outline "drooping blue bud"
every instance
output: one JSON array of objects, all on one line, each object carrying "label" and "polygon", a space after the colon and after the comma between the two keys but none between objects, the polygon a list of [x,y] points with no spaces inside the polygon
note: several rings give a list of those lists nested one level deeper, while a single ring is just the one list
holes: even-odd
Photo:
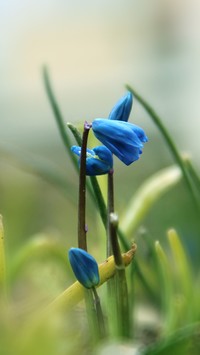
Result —
[{"label": "drooping blue bud", "polygon": [[127,165],[129,165],[133,162],[139,159],[141,152],[142,154],[143,143],[147,142],[148,138],[142,128],[133,124],[127,122],[116,120],[111,120],[98,118],[93,120],[92,127],[93,131],[97,139],[99,140],[114,154],[123,162]]},{"label": "drooping blue bud", "polygon": [[125,95],[115,104],[108,117],[108,119],[112,120],[127,121],[128,121],[129,116],[132,108],[133,97],[131,92],[127,91],[129,92]]},{"label": "drooping blue bud", "polygon": [[[107,147],[103,146],[98,146],[92,149],[87,149],[86,154],[86,175],[91,176],[101,175],[106,174],[113,168],[113,157],[111,152]],[[81,147],[77,146],[72,146],[71,148],[72,152],[79,156],[80,158],[81,152]]]},{"label": "drooping blue bud", "polygon": [[88,253],[84,250],[79,248],[71,248],[68,254],[70,263],[73,271],[78,281],[86,288],[90,288],[94,287],[99,284],[100,278],[99,274],[98,265],[96,261],[93,256]]}]

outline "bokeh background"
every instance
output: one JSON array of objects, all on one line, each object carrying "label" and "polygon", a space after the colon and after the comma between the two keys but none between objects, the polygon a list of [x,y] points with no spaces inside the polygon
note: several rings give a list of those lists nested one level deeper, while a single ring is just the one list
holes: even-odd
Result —
[{"label": "bokeh background", "polygon": [[[200,90],[200,29],[199,25],[200,11],[200,2],[196,0],[73,0],[42,0],[0,0],[0,79],[0,212],[4,218],[7,257],[11,259],[32,236],[39,233],[46,233],[50,239],[58,239],[65,249],[76,245],[76,228],[78,179],[61,141],[53,115],[45,93],[41,72],[43,65],[48,67],[59,104],[66,122],[78,123],[98,117],[107,117],[114,104],[125,92],[125,84],[130,84],[147,99],[160,115],[173,137],[179,149],[190,154],[197,168],[199,168]],[[142,126],[149,137],[149,143],[145,147],[142,159],[128,168],[116,161],[116,204],[119,215],[124,212],[128,200],[145,179],[163,167],[173,164],[173,160],[160,134],[140,105],[135,100],[130,121]],[[183,184],[179,184],[159,201],[145,220],[144,225],[155,239],[164,240],[166,229],[173,226],[180,232],[193,258],[198,262],[199,247],[193,211],[188,194]],[[102,240],[97,228],[102,229],[100,223],[94,214],[94,208],[90,200],[88,206],[88,219],[93,253],[101,260]],[[37,165],[43,166],[43,161],[48,162],[69,187],[65,192],[60,188],[37,176]],[[29,291],[21,286],[18,296]],[[50,292],[58,293],[57,284],[54,290]],[[48,268],[54,276],[53,268]],[[67,283],[63,280],[59,285]],[[37,281],[41,289],[41,281]]]},{"label": "bokeh background", "polygon": [[[1,140],[12,141],[18,144],[34,145],[37,137],[37,142],[49,141],[50,134],[55,142],[55,126],[51,119],[41,83],[40,71],[43,64],[47,64],[53,76],[55,88],[67,120],[77,120],[107,115],[113,102],[123,93],[125,83],[132,84],[155,106],[179,140],[182,148],[191,151],[194,157],[198,157],[197,146],[198,137],[194,136],[194,125],[198,130],[199,104],[199,79],[200,33],[199,24],[200,6],[197,0],[152,0],[82,1],[48,1],[2,0],[0,5],[1,27],[0,35],[1,51],[0,69],[1,73]],[[137,105],[134,109],[136,119],[144,120],[144,115],[136,115]]]}]

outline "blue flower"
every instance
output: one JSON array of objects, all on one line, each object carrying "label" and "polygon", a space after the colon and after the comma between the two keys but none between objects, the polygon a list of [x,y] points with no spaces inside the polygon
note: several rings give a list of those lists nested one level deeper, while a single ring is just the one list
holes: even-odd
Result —
[{"label": "blue flower", "polygon": [[[98,175],[102,175],[108,173],[113,167],[113,158],[112,154],[110,150],[104,146],[98,146],[92,149],[87,149],[86,154],[86,175],[93,176]],[[72,152],[73,152],[80,157],[81,153],[81,147],[77,146],[72,146],[71,148]]]},{"label": "blue flower", "polygon": [[129,116],[132,108],[132,105],[133,97],[131,92],[129,92],[121,98],[115,105],[110,113],[108,117],[108,119],[112,120],[127,121],[128,121]]},{"label": "blue flower", "polygon": [[71,248],[69,251],[68,256],[69,254],[69,260],[73,271],[77,279],[83,286],[87,288],[91,288],[99,284],[100,279],[99,274],[98,265],[94,257],[82,249],[78,248]]},{"label": "blue flower", "polygon": [[129,165],[133,162],[139,159],[141,152],[142,154],[143,143],[147,142],[148,138],[142,128],[133,124],[124,121],[112,120],[98,118],[93,120],[92,127],[93,131],[97,139],[99,140],[114,154],[123,162],[127,165]]}]

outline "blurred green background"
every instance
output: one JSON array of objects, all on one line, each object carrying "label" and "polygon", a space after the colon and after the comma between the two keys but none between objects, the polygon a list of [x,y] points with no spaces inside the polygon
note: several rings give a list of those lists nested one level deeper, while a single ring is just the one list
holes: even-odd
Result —
[{"label": "blurred green background", "polygon": [[[50,240],[58,240],[67,254],[68,247],[76,246],[76,231],[78,178],[62,144],[52,112],[44,90],[41,73],[41,69],[44,64],[48,66],[56,95],[66,122],[70,121],[79,124],[85,120],[91,121],[94,117],[107,117],[114,104],[124,93],[126,84],[130,84],[149,101],[163,119],[180,150],[190,153],[198,169],[199,165],[199,144],[198,139],[200,108],[199,103],[200,81],[200,30],[199,25],[200,5],[199,1],[161,0],[125,0],[48,1],[2,0],[0,4],[0,45],[1,49],[0,64],[1,81],[0,94],[0,211],[4,219],[7,258],[11,260],[25,243],[34,235],[40,233],[46,234]],[[134,100],[130,121],[144,127],[150,141],[145,147],[142,158],[130,167],[126,167],[116,160],[116,208],[120,216],[124,211],[128,201],[143,181],[163,167],[173,164],[173,160],[160,134],[140,105]],[[171,227],[177,228],[194,262],[198,264],[198,256],[200,247],[193,208],[185,186],[181,183],[164,196],[154,207],[143,223],[153,239],[165,240],[165,230]],[[88,208],[89,242],[93,253],[100,262],[104,257],[104,236],[102,237],[102,226],[94,212],[94,206],[89,199]],[[71,274],[62,275],[60,282],[55,280],[58,276],[53,266],[49,271],[56,287],[49,293],[56,294],[73,279]],[[60,183],[55,185],[49,182],[48,173],[43,180],[37,173],[37,166],[43,167],[47,165],[51,171],[52,166]],[[40,271],[45,273],[45,267]]]},{"label": "blurred green background", "polygon": [[[1,306],[0,329],[0,354],[65,354],[88,353],[88,330],[82,306],[77,307],[71,318],[64,314],[47,322],[43,328],[34,328],[34,312],[53,299],[75,280],[68,263],[67,252],[70,247],[77,246],[77,215],[78,177],[61,140],[53,114],[45,92],[42,76],[42,65],[48,66],[54,90],[67,126],[68,120],[78,125],[97,117],[107,117],[112,107],[125,91],[125,83],[133,86],[157,111],[171,134],[179,150],[190,155],[198,171],[200,166],[199,124],[200,110],[199,102],[200,82],[200,29],[199,24],[200,2],[195,0],[73,0],[0,0],[0,213],[4,220],[9,302],[9,310]],[[135,239],[138,246],[137,260],[154,294],[154,302],[137,277],[135,288],[136,310],[140,317],[136,337],[143,344],[155,339],[160,333],[160,323],[162,319],[162,293],[157,272],[152,260],[152,240],[159,240],[173,262],[166,236],[166,230],[172,227],[177,230],[189,257],[195,278],[190,280],[195,289],[189,291],[195,296],[198,304],[199,286],[199,255],[200,249],[198,219],[185,184],[181,181],[158,200],[141,223],[147,233],[143,236],[139,230],[129,237]],[[139,103],[134,99],[130,121],[140,125],[149,137],[140,160],[128,167],[115,159],[115,174],[116,212],[123,217],[130,199],[144,181],[164,167],[172,165],[174,161],[158,130]],[[105,232],[93,202],[88,196],[87,210],[88,236],[89,250],[99,262],[105,260]],[[177,287],[169,300],[175,302],[170,310],[174,313],[176,321],[174,330],[199,318],[199,309],[188,302],[181,311],[181,293]],[[195,316],[188,319],[185,309],[193,312]],[[105,286],[99,291],[105,303]],[[172,283],[177,283],[176,276],[172,271]]]}]

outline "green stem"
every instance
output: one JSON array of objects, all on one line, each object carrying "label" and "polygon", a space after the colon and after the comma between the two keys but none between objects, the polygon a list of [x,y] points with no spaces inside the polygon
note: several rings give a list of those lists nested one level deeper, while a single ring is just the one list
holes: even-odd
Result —
[{"label": "green stem", "polygon": [[105,338],[106,334],[106,332],[104,318],[101,306],[100,299],[98,295],[97,291],[95,287],[92,288],[94,299],[94,303],[96,311],[98,323],[99,329],[99,337],[101,338]]},{"label": "green stem", "polygon": [[87,250],[86,232],[87,232],[86,224],[85,220],[86,204],[86,157],[87,143],[90,126],[87,122],[85,122],[82,143],[80,160],[80,164],[79,193],[78,214],[78,247],[82,249]]},{"label": "green stem", "polygon": [[110,222],[110,237],[113,254],[116,266],[116,290],[117,304],[118,330],[119,334],[118,335],[126,338],[130,338],[130,314],[129,310],[128,291],[125,270],[125,266],[122,258],[118,241],[117,232],[118,218],[115,213],[111,213],[109,218]]},{"label": "green stem", "polygon": [[129,314],[128,291],[125,270],[125,265],[124,265],[118,240],[117,232],[118,222],[118,218],[114,211],[114,188],[113,169],[108,174],[108,206],[107,211],[108,215],[107,220],[107,258],[113,253],[115,263],[116,267],[116,273],[115,284],[112,279],[108,281],[108,291],[110,302],[114,302],[116,305],[116,310],[111,303],[110,305],[111,309],[117,313],[117,332],[119,336],[125,337],[129,337],[130,333],[130,319]]},{"label": "green stem", "polygon": [[94,303],[93,297],[93,293],[91,289],[86,289],[85,287],[84,292],[84,297],[85,301],[87,318],[89,327],[89,334],[90,334],[93,345],[95,345],[97,342],[98,344],[99,336],[99,328],[96,310]]},{"label": "green stem", "polygon": [[184,157],[184,162],[191,178],[195,186],[198,193],[199,195],[200,191],[200,178],[195,169],[191,161],[188,157]]},{"label": "green stem", "polygon": [[200,212],[200,207],[199,202],[196,196],[193,186],[189,177],[188,174],[187,168],[184,162],[184,161],[179,153],[177,148],[172,139],[168,131],[162,122],[161,118],[158,115],[150,105],[133,89],[128,85],[126,87],[135,97],[141,104],[150,116],[160,131],[170,150],[175,160],[180,167],[185,181],[186,185],[187,186],[196,208],[198,213]]},{"label": "green stem", "polygon": [[112,253],[111,239],[110,237],[112,233],[112,225],[110,222],[110,216],[113,212],[114,214],[114,193],[113,174],[113,170],[111,170],[108,174],[108,185],[107,190],[108,188],[107,197],[107,257],[109,257]]}]

